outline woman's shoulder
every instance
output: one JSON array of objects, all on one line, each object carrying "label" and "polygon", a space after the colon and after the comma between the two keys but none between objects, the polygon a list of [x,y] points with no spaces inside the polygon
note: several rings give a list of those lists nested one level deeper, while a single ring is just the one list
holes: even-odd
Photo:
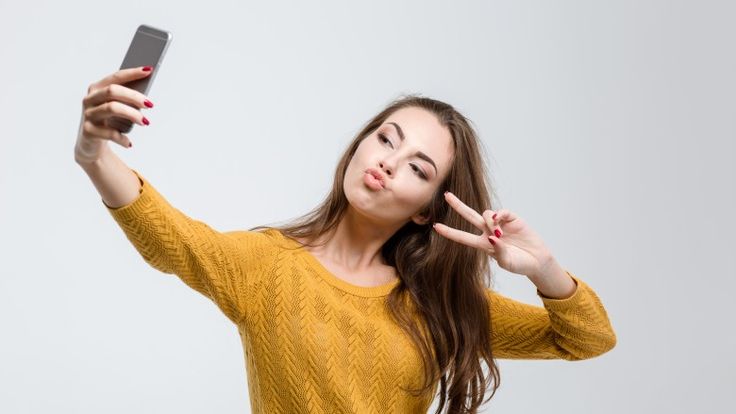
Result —
[{"label": "woman's shoulder", "polygon": [[289,237],[282,233],[280,229],[272,227],[259,227],[261,226],[247,230],[233,231],[232,235],[242,242],[243,246],[262,249],[268,249],[276,251],[297,249],[301,247],[301,243],[293,238]]}]

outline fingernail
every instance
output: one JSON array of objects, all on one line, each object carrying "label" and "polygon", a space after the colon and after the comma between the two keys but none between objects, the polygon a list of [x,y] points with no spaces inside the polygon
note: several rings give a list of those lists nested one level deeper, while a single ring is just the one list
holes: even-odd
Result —
[{"label": "fingernail", "polygon": [[128,145],[129,148],[133,147],[132,146],[132,142],[129,142]]},{"label": "fingernail", "polygon": [[499,238],[500,238],[502,234],[497,228],[494,232],[495,236]]},{"label": "fingernail", "polygon": [[148,121],[146,117],[143,117],[142,119],[142,123],[145,125],[149,125],[150,122]]},{"label": "fingernail", "polygon": [[148,72],[152,70],[153,68],[150,66],[145,66],[141,69],[145,72]]},{"label": "fingernail", "polygon": [[144,105],[149,108],[152,108],[154,106],[152,102],[150,100],[146,99],[145,101],[144,99]]},{"label": "fingernail", "polygon": [[496,219],[497,213],[494,213],[495,214],[491,217],[495,220]]},{"label": "fingernail", "polygon": [[444,195],[446,195],[450,192],[448,191],[446,191],[445,190]]},{"label": "fingernail", "polygon": [[488,240],[489,240],[491,244],[495,246],[495,241],[490,237],[492,236],[488,236]]}]

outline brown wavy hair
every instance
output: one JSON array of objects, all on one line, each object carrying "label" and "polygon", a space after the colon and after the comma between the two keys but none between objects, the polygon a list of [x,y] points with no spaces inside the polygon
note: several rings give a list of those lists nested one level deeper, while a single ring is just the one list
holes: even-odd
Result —
[{"label": "brown wavy hair", "polygon": [[[486,179],[487,168],[482,155],[483,148],[469,120],[449,104],[417,94],[400,95],[368,122],[347,147],[336,168],[332,189],[321,204],[306,214],[283,226],[258,226],[251,229],[278,228],[286,237],[306,239],[308,245],[337,226],[349,203],[343,191],[343,181],[348,165],[361,141],[375,131],[394,112],[402,108],[415,107],[430,111],[451,133],[455,151],[451,169],[431,199],[422,209],[422,214],[430,220],[426,225],[419,225],[410,220],[382,246],[381,253],[386,263],[396,268],[400,282],[387,297],[386,306],[392,318],[408,335],[422,356],[424,377],[421,388],[404,390],[416,396],[432,391],[440,380],[439,406],[435,414],[440,414],[446,403],[448,413],[476,413],[489,386],[494,386],[487,401],[491,399],[500,385],[500,374],[494,360],[491,345],[491,323],[488,299],[483,290],[491,284],[490,259],[486,253],[444,238],[431,229],[432,222],[441,222],[449,226],[475,234],[478,230],[446,203],[443,192],[450,191],[470,207],[480,212],[491,208],[492,189]],[[488,365],[491,382],[484,374],[482,360]]]}]

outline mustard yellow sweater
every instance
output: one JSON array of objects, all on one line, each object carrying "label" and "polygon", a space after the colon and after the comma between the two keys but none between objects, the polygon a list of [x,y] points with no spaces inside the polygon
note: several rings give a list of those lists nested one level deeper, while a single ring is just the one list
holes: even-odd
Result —
[{"label": "mustard yellow sweater", "polygon": [[[392,322],[383,306],[385,297],[399,281],[375,287],[360,287],[346,282],[329,272],[312,254],[299,247],[298,242],[284,236],[277,230],[220,232],[197,220],[191,218],[169,204],[141,174],[134,170],[141,183],[140,195],[128,205],[116,208],[105,206],[145,261],[159,271],[175,275],[191,288],[206,296],[237,326],[244,351],[252,413],[426,413],[435,395],[416,399],[398,387],[417,387],[422,376],[420,355],[400,329]],[[615,347],[616,337],[605,310],[595,292],[579,278],[568,271],[577,284],[576,291],[567,299],[546,298],[537,290],[544,307],[529,305],[487,290],[492,311],[492,348],[497,358],[582,360],[600,355]]]}]

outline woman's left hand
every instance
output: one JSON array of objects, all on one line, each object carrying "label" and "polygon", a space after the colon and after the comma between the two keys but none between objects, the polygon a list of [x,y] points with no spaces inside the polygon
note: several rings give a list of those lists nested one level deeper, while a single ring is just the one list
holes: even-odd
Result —
[{"label": "woman's left hand", "polygon": [[450,191],[445,194],[446,201],[462,216],[483,233],[479,235],[470,233],[453,228],[437,222],[434,227],[441,236],[462,244],[479,249],[493,257],[501,268],[513,273],[525,275],[531,278],[541,274],[547,265],[553,262],[553,257],[541,238],[518,216],[507,209],[502,209],[498,211],[486,210],[480,214],[465,204]]}]

